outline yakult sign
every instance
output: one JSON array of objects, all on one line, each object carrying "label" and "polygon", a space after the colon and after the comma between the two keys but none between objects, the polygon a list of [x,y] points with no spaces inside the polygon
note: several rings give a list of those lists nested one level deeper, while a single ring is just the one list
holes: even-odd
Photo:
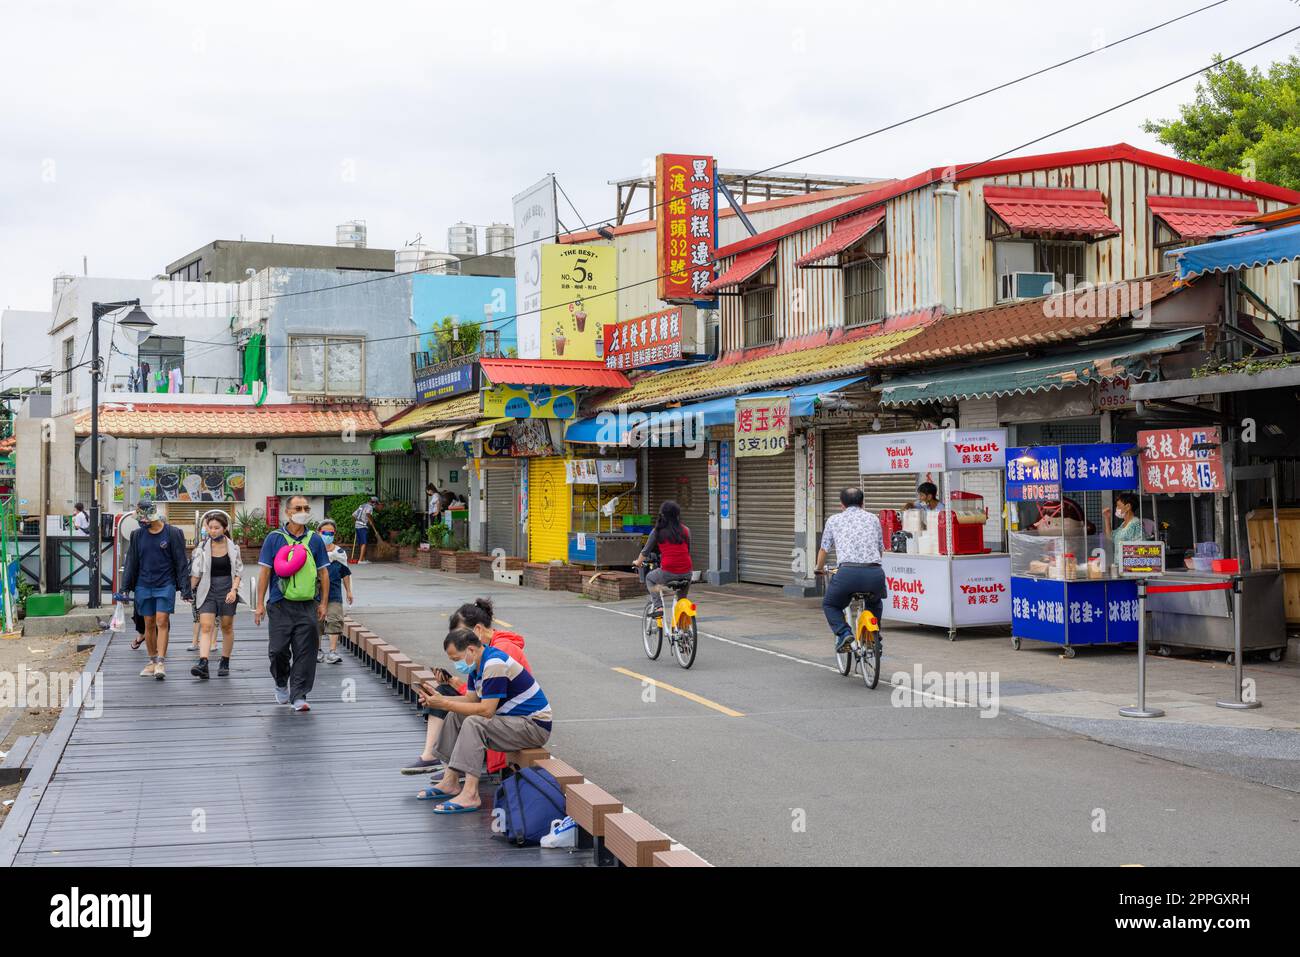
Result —
[{"label": "yakult sign", "polygon": [[866,474],[921,473],[968,469],[1002,469],[1005,464],[1007,434],[1005,429],[941,431],[940,430],[887,434],[863,434],[858,437],[860,472]]}]

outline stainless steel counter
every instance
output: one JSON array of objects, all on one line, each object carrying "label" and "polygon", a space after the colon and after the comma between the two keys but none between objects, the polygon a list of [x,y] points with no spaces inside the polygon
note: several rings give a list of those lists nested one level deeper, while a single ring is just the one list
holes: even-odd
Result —
[{"label": "stainless steel counter", "polygon": [[[1234,650],[1233,594],[1230,589],[1222,590],[1148,594],[1146,604],[1150,617],[1150,641],[1152,645],[1198,648],[1230,652]],[[1242,573],[1241,624],[1243,650],[1283,649],[1286,644],[1285,616],[1282,572],[1265,569]],[[1148,580],[1151,585],[1201,584],[1231,582],[1233,575],[1208,572],[1172,571]]]}]

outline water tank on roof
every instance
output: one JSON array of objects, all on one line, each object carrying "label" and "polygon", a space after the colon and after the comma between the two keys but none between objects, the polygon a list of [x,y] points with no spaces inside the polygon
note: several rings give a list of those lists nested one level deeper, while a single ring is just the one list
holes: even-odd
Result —
[{"label": "water tank on roof", "polygon": [[486,228],[485,232],[486,242],[487,255],[510,254],[514,243],[514,229],[508,224],[494,223]]},{"label": "water tank on roof", "polygon": [[354,220],[336,226],[336,247],[361,249],[367,247],[367,231],[366,222],[362,220]]},{"label": "water tank on roof", "polygon": [[53,279],[53,293],[56,300],[72,283],[76,279],[73,275],[65,273],[59,273]]},{"label": "water tank on roof", "polygon": [[448,229],[448,247],[450,252],[459,255],[477,255],[477,227],[471,224],[463,222],[459,222]]},{"label": "water tank on roof", "polygon": [[459,274],[459,259],[450,253],[434,251],[422,244],[413,244],[396,251],[394,267],[396,273],[408,273],[419,272],[425,274]]}]

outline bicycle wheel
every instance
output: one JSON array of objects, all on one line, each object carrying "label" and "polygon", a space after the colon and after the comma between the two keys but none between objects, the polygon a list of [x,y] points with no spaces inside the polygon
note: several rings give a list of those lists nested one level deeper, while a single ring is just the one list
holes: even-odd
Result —
[{"label": "bicycle wheel", "polygon": [[880,675],[881,647],[879,632],[873,633],[867,632],[866,634],[872,637],[870,644],[866,645],[865,652],[860,658],[862,677],[868,689],[876,689]]},{"label": "bicycle wheel", "polygon": [[695,618],[691,618],[689,627],[681,629],[675,629],[676,637],[673,643],[673,652],[678,664],[684,669],[689,669],[694,663],[698,646],[698,632]]},{"label": "bicycle wheel", "polygon": [[[855,656],[850,645],[842,652],[836,651],[837,666],[841,675],[848,676],[852,674]],[[847,615],[847,620],[855,624],[863,609],[863,603],[857,599],[850,603]]]},{"label": "bicycle wheel", "polygon": [[650,660],[657,660],[661,650],[663,637],[662,629],[656,623],[656,616],[653,601],[649,601],[646,606],[643,615],[643,641],[645,653]]}]

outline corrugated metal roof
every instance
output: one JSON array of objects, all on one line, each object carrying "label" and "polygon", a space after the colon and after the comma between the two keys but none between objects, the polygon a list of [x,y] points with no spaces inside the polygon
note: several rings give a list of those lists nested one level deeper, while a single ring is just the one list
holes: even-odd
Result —
[{"label": "corrugated metal roof", "polygon": [[476,420],[480,414],[481,401],[478,391],[435,402],[413,406],[384,423],[383,428],[384,433],[399,433],[428,427],[433,424],[442,422],[451,423],[458,423]]},{"label": "corrugated metal roof", "polygon": [[774,243],[769,246],[760,247],[738,256],[729,269],[702,290],[702,295],[708,295],[724,289],[732,288],[744,282],[767,266],[775,258],[778,246]]},{"label": "corrugated metal roof", "polygon": [[707,398],[729,393],[767,389],[800,382],[827,379],[864,371],[882,355],[921,332],[920,326],[857,336],[824,346],[771,352],[756,359],[692,366],[642,376],[633,382],[630,389],[607,397],[583,411],[596,412],[621,406],[634,409],[667,403]]},{"label": "corrugated metal roof", "polygon": [[[194,437],[265,438],[338,434],[350,431],[360,435],[382,431],[380,424],[370,406],[321,406],[306,404],[270,406],[150,405],[137,403],[130,409],[101,406],[99,416],[100,433],[120,437]],[[77,435],[90,434],[90,410],[78,414],[76,421]]]},{"label": "corrugated metal roof", "polygon": [[1119,234],[1122,229],[1108,216],[1105,199],[1099,190],[1056,189],[986,185],[983,191],[986,206],[1010,228],[1027,234],[1061,236],[1086,236],[1097,238]]},{"label": "corrugated metal roof", "polygon": [[901,406],[943,401],[962,400],[1057,390],[1114,378],[1141,378],[1155,375],[1149,363],[1149,355],[1177,350],[1185,342],[1203,334],[1202,328],[1180,330],[1137,340],[1130,339],[1085,350],[984,365],[979,367],[908,376],[883,383],[880,387],[882,406]]},{"label": "corrugated metal roof", "polygon": [[1300,192],[1257,181],[1120,143],[1114,145],[951,166],[934,167],[904,179],[885,184],[882,188],[720,248],[717,253],[719,259],[730,257],[816,225],[836,220],[912,191],[943,181],[963,181],[1046,169],[1125,160],[1175,175],[1189,177],[1254,196],[1289,203],[1300,203]]},{"label": "corrugated metal roof", "polygon": [[1118,320],[1132,315],[1179,290],[1174,275],[1170,272],[1117,283],[1087,287],[1069,293],[1012,302],[986,308],[945,315],[930,324],[917,335],[881,356],[881,360],[890,364],[911,364],[1007,351],[1069,340],[1092,334]]},{"label": "corrugated metal roof", "polygon": [[798,258],[795,265],[801,267],[821,263],[836,256],[868,234],[884,220],[887,211],[881,206],[844,219],[836,223],[829,237],[805,255]]},{"label": "corrugated metal roof", "polygon": [[1174,196],[1152,196],[1147,196],[1147,204],[1153,215],[1161,220],[1182,239],[1211,239],[1236,228],[1243,217],[1251,216],[1257,212],[1257,204],[1251,200],[1243,200]]},{"label": "corrugated metal roof", "polygon": [[568,360],[540,360],[493,358],[481,359],[481,368],[491,382],[498,384],[528,385],[575,386],[599,388],[627,388],[629,383],[625,375],[617,370],[608,369],[602,361]]}]

